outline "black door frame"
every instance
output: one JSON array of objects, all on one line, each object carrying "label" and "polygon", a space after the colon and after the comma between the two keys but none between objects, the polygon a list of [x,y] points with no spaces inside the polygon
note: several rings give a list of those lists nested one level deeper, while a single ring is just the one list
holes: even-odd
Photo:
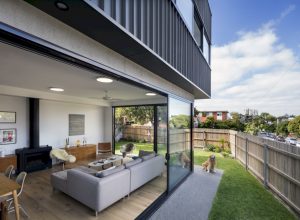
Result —
[{"label": "black door frame", "polygon": [[[153,145],[153,149],[157,154],[157,122],[158,124],[157,115],[157,107],[160,106],[166,106],[169,104],[167,103],[162,103],[160,104],[146,104],[128,105],[120,105],[112,106],[112,123],[113,121],[112,128],[112,151],[114,155],[115,153],[115,128],[116,130],[115,123],[115,108],[130,107],[148,106],[153,106],[154,114],[154,138]],[[166,98],[167,100],[167,97]]]}]

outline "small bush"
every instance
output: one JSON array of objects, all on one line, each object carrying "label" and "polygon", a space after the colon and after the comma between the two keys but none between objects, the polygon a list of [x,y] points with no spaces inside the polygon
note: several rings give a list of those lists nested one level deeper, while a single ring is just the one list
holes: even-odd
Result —
[{"label": "small bush", "polygon": [[229,153],[225,152],[220,153],[224,156],[222,157],[229,157]]},{"label": "small bush", "polygon": [[219,147],[217,146],[216,145],[215,150],[214,152],[219,153],[223,150]]},{"label": "small bush", "polygon": [[212,152],[215,152],[215,148],[216,148],[214,145],[210,144],[208,144],[207,147],[208,150]]},{"label": "small bush", "polygon": [[225,152],[229,154],[231,154],[231,149],[229,148],[225,148],[224,151]]}]

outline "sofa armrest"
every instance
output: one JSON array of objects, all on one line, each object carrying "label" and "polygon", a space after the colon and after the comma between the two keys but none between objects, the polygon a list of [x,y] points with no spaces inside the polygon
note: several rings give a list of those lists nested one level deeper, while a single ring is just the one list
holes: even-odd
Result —
[{"label": "sofa armrest", "polygon": [[165,160],[163,156],[159,155],[155,157],[133,166],[129,168],[127,169],[129,169],[131,173],[130,190],[131,192],[135,190],[149,181],[158,176],[161,175],[164,170],[165,166]]},{"label": "sofa armrest", "polygon": [[68,194],[82,203],[86,205],[94,210],[98,212],[109,206],[115,202],[119,200],[129,194],[130,190],[130,170],[123,170],[114,174],[101,178],[96,177],[78,170],[69,170],[67,176],[67,186]]},{"label": "sofa armrest", "polygon": [[101,177],[99,182],[100,186],[100,190],[99,192],[100,200],[100,211],[104,209],[127,195],[129,195],[130,191],[130,171],[126,169],[125,169],[121,171],[102,178]]},{"label": "sofa armrest", "polygon": [[67,192],[70,196],[91,208],[98,211],[98,208],[100,205],[99,197],[96,195],[99,195],[100,190],[100,186],[99,179],[94,176],[90,174],[85,173],[79,170],[72,169],[68,171],[67,176]]}]

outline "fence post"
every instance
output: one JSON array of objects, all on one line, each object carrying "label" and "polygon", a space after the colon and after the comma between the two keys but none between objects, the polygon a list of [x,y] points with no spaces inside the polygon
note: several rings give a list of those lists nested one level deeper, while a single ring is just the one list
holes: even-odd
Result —
[{"label": "fence post", "polygon": [[245,154],[246,158],[245,159],[245,166],[248,171],[248,138],[246,138]]},{"label": "fence post", "polygon": [[207,146],[207,138],[206,131],[203,131],[203,136],[204,144],[204,148],[208,147]]},{"label": "fence post", "polygon": [[266,144],[264,144],[264,184],[265,188],[268,188],[268,145]]},{"label": "fence post", "polygon": [[237,134],[235,134],[235,144],[234,142],[235,150],[235,159],[238,157],[236,156],[237,150]]}]

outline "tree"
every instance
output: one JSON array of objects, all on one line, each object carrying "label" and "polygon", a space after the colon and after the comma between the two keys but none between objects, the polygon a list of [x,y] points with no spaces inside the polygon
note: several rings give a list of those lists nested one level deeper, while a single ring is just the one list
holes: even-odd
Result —
[{"label": "tree", "polygon": [[126,117],[128,121],[134,121],[134,123],[143,125],[144,124],[149,122],[150,120],[153,124],[154,114],[154,107],[152,106],[135,106],[131,107],[119,107],[115,109],[115,112],[116,120],[120,122],[123,120],[123,117]]},{"label": "tree", "polygon": [[231,118],[228,122],[230,128],[237,131],[244,131],[245,127],[245,125],[242,121],[242,115],[237,112],[232,112],[231,114],[232,120]]},{"label": "tree", "polygon": [[198,111],[196,107],[194,107],[194,115],[195,117],[199,115],[198,114],[200,113],[199,109]]},{"label": "tree", "polygon": [[190,128],[190,120],[191,120],[189,115],[180,114],[180,115],[171,116],[170,125],[171,128]]},{"label": "tree", "polygon": [[256,116],[252,118],[252,120],[246,123],[245,131],[252,134],[256,135],[259,131],[264,131],[268,132],[273,133],[276,131],[276,117],[275,117],[268,113],[262,113],[258,116]]},{"label": "tree", "polygon": [[276,129],[276,133],[283,136],[287,136],[289,132],[288,131],[288,126],[289,122],[287,121],[283,121],[279,123],[278,124]]},{"label": "tree", "polygon": [[290,133],[294,133],[295,135],[300,136],[300,115],[296,117],[288,123],[288,130]]},{"label": "tree", "polygon": [[257,135],[257,134],[260,130],[258,126],[254,123],[246,123],[245,130],[245,132],[249,133],[253,135]]},{"label": "tree", "polygon": [[209,116],[208,118],[207,116],[205,123],[204,121],[204,126],[202,127],[209,128],[215,128],[216,121],[215,120],[213,116]]}]

